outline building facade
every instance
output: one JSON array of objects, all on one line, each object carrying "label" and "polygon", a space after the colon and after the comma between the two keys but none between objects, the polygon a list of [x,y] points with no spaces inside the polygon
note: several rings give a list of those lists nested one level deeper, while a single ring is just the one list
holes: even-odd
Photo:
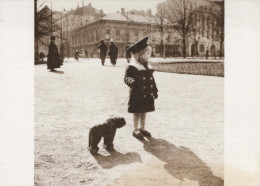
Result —
[{"label": "building facade", "polygon": [[[133,11],[125,12],[123,7],[120,13],[112,13],[105,16],[98,20],[75,29],[71,32],[70,45],[71,43],[72,55],[77,49],[82,53],[87,50],[89,55],[93,57],[98,57],[98,52],[97,47],[100,42],[100,40],[104,40],[108,47],[111,39],[118,47],[118,57],[125,57],[125,51],[126,43],[130,41],[130,46],[143,38],[147,36],[149,37],[148,44],[152,47],[154,56],[159,56],[161,51],[159,51],[161,40],[161,36],[154,19],[155,18],[148,9],[147,14],[143,12],[136,14]],[[167,38],[164,42],[166,50],[180,50],[179,48],[180,46],[177,37],[172,34],[174,30],[168,29]]]},{"label": "building facade", "polygon": [[[214,0],[208,1],[210,0],[189,0],[185,1],[177,0],[168,0],[164,2],[157,5],[157,9],[163,9],[160,11],[168,12],[172,12],[177,7],[183,11],[184,10],[191,13],[187,13],[186,16],[192,15],[192,19],[191,24],[193,24],[193,32],[189,36],[186,41],[186,52],[187,56],[192,56],[196,55],[201,56],[205,56],[206,50],[210,50],[209,51],[210,56],[214,56],[219,54],[221,49],[223,54],[223,47],[224,46],[220,47],[219,37],[217,40],[217,34],[216,29],[212,29],[217,26],[216,20],[212,19],[212,15],[213,11],[218,11]],[[176,34],[180,41],[182,40],[182,36],[177,33]],[[180,15],[180,17],[182,16],[184,15]],[[182,3],[185,2],[185,4]]]}]

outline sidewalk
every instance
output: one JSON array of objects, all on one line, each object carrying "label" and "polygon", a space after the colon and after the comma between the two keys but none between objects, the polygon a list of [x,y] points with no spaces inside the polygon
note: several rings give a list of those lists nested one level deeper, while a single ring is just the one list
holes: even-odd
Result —
[{"label": "sidewalk", "polygon": [[[124,68],[128,63],[120,59],[116,67],[111,67],[110,60],[106,59],[106,66],[101,67],[101,62],[97,59],[81,60],[77,61],[65,62],[61,69],[56,73],[52,73],[47,70],[45,65],[35,65],[35,185],[131,185],[200,185],[223,185],[224,173],[223,151],[224,131],[223,113],[224,109],[224,79],[219,77],[186,75],[178,74],[155,72],[154,76],[159,90],[159,96],[155,104],[157,111],[147,114],[147,128],[152,134],[154,139],[150,142],[142,143],[132,137],[132,116],[126,112],[127,106],[128,88],[123,82]],[[102,122],[112,114],[125,117],[127,123],[125,127],[118,130],[114,141],[117,152],[109,155],[100,145],[100,155],[94,157],[87,151],[88,135],[89,127]]]}]

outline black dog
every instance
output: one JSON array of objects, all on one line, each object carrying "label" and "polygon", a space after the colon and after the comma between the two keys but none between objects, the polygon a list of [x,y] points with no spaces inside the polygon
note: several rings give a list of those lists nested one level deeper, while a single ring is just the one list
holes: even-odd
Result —
[{"label": "black dog", "polygon": [[102,124],[97,125],[91,128],[89,132],[89,143],[88,147],[89,151],[93,154],[97,154],[97,153],[99,149],[97,145],[101,140],[102,136],[104,139],[104,146],[106,150],[110,151],[114,150],[113,145],[114,147],[113,142],[114,138],[117,128],[119,128],[123,127],[126,123],[125,119],[120,117],[115,117],[107,120]]}]

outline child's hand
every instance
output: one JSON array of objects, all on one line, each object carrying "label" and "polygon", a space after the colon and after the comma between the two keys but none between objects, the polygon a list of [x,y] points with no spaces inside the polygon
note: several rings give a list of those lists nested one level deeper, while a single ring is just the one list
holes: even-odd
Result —
[{"label": "child's hand", "polygon": [[131,82],[131,87],[133,88],[134,87],[136,82],[135,82],[134,78]]}]

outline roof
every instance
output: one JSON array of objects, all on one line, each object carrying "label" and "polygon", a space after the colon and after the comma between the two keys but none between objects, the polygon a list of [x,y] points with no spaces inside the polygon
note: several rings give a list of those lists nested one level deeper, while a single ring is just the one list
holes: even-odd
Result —
[{"label": "roof", "polygon": [[145,23],[150,23],[148,19],[144,16],[136,15],[128,15],[128,17],[131,21]]},{"label": "roof", "polygon": [[131,15],[133,14],[126,16],[125,16],[120,13],[111,13],[101,18],[101,20],[105,20],[118,21],[130,21],[140,23],[155,23],[154,19],[153,17],[138,15]]},{"label": "roof", "polygon": [[111,13],[109,14],[108,14],[100,19],[103,20],[110,20],[123,21],[127,21],[127,17],[124,16],[120,13]]}]

